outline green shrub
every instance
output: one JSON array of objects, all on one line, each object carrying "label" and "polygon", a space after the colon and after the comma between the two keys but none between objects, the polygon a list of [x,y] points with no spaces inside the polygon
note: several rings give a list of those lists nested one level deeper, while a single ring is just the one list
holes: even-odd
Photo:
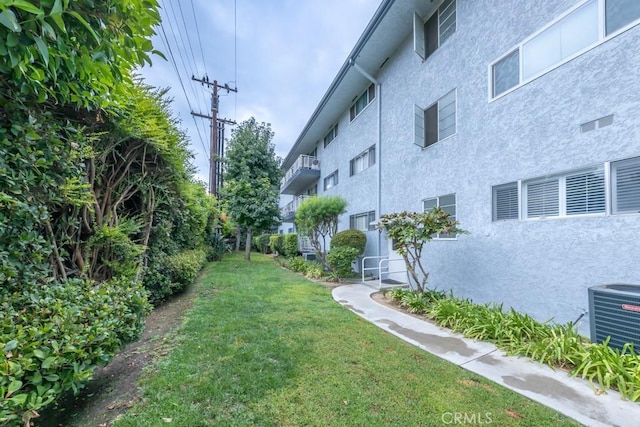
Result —
[{"label": "green shrub", "polygon": [[289,266],[292,271],[297,272],[305,272],[307,267],[307,262],[304,258],[300,257],[294,257],[296,258],[292,258],[289,262]]},{"label": "green shrub", "polygon": [[338,247],[345,247],[354,248],[358,250],[358,256],[364,252],[366,245],[366,237],[365,233],[359,230],[349,229],[336,233],[331,240],[331,249]]},{"label": "green shrub", "polygon": [[207,261],[221,261],[224,253],[231,251],[229,247],[222,235],[217,233],[212,233],[210,236],[207,249]]},{"label": "green shrub", "polygon": [[285,234],[282,238],[283,242],[282,243],[283,248],[283,252],[286,257],[294,257],[298,255],[298,235],[294,233]]},{"label": "green shrub", "polygon": [[266,254],[270,253],[269,242],[270,244],[270,234],[263,234],[258,236],[254,237],[253,242],[254,245],[258,251],[264,254]]},{"label": "green shrub", "polygon": [[206,262],[206,254],[204,250],[200,249],[182,251],[181,253],[167,257],[164,263],[171,281],[171,287],[174,293],[181,291],[194,282],[198,274]]},{"label": "green shrub", "polygon": [[110,361],[122,346],[137,339],[144,326],[144,320],[150,309],[145,291],[141,285],[122,279],[114,279],[96,286],[87,281],[73,280],[33,287],[29,292],[0,293],[0,346],[3,350],[3,362],[0,367],[0,424],[16,425],[27,424],[29,419],[35,416],[37,411],[51,403],[63,393],[69,390],[76,392],[91,379],[95,368]]},{"label": "green shrub", "polygon": [[278,255],[282,255],[282,253],[278,250],[278,246],[279,234],[274,234],[269,237],[269,247],[272,253],[278,253]]},{"label": "green shrub", "polygon": [[278,253],[282,254],[285,252],[284,247],[284,234],[279,234],[277,239],[276,242],[276,246]]},{"label": "green shrub", "polygon": [[339,247],[332,247],[330,252],[327,255],[327,261],[332,270],[340,277],[349,277],[353,274],[352,264],[357,258],[360,253],[359,249],[348,247]]},{"label": "green shrub", "polygon": [[301,257],[296,257],[294,258],[290,258],[288,261],[289,268],[293,271],[302,273],[307,277],[317,279],[321,278],[324,274],[324,270],[321,264],[315,261],[307,260]]}]

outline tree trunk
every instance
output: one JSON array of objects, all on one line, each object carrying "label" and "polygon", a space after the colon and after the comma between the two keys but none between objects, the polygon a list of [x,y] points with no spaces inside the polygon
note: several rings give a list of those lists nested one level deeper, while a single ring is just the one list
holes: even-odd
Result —
[{"label": "tree trunk", "polygon": [[250,261],[250,255],[252,243],[252,229],[248,227],[247,232],[246,242],[245,255],[245,261]]},{"label": "tree trunk", "polygon": [[235,251],[238,252],[240,251],[241,230],[238,226],[236,234]]}]

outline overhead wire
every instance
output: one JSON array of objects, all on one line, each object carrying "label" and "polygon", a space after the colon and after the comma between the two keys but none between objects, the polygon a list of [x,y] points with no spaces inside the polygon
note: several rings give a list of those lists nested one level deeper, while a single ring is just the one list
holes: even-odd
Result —
[{"label": "overhead wire", "polygon": [[[189,108],[193,111],[192,105],[190,99],[188,95],[178,68],[177,63],[167,36],[163,23],[161,22],[160,26],[162,35],[161,39],[165,48],[169,53],[170,61],[175,71]],[[199,137],[202,146],[208,159],[209,157],[209,150],[207,149],[201,134],[197,119],[192,115]]]}]

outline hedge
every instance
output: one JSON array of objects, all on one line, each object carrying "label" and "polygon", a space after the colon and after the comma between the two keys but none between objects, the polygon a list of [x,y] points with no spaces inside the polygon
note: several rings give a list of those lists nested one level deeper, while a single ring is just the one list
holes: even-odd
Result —
[{"label": "hedge", "polygon": [[366,237],[365,233],[359,230],[349,229],[336,233],[333,237],[331,241],[331,248],[342,247],[347,247],[354,248],[359,250],[358,254],[362,254],[364,252],[366,245]]},{"label": "hedge", "polygon": [[0,346],[3,350],[3,361],[0,365],[0,425],[22,425],[37,416],[37,411],[51,403],[63,393],[69,390],[76,392],[92,378],[94,369],[109,362],[120,348],[138,338],[144,326],[144,319],[150,311],[146,293],[141,284],[115,279],[96,286],[91,282],[72,278],[61,283],[55,282],[38,286],[24,292],[0,292]]}]

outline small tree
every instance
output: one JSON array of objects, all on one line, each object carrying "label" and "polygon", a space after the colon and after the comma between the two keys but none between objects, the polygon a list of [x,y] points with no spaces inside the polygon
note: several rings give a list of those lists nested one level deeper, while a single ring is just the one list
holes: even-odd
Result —
[{"label": "small tree", "polygon": [[225,164],[224,179],[225,184],[221,190],[221,195],[229,215],[238,228],[238,243],[240,235],[240,229],[246,231],[245,259],[249,261],[253,234],[268,230],[275,224],[279,223],[278,190],[282,173],[279,167],[280,160],[275,153],[275,147],[272,142],[273,134],[269,124],[257,123],[253,117],[241,123],[234,131],[228,145]]},{"label": "small tree", "polygon": [[337,232],[338,221],[338,217],[346,211],[346,200],[338,196],[315,196],[304,200],[300,205],[296,211],[295,222],[298,229],[302,234],[309,236],[311,243],[323,265],[328,268],[325,255],[326,243],[326,237],[332,238]]},{"label": "small tree", "polygon": [[428,278],[428,273],[422,263],[421,255],[424,244],[429,241],[437,234],[467,234],[467,231],[457,228],[458,222],[450,219],[450,215],[438,207],[429,211],[420,213],[410,212],[395,213],[382,215],[376,226],[379,230],[384,230],[393,242],[393,248],[402,256],[408,271],[417,291],[421,293],[425,291]]}]

